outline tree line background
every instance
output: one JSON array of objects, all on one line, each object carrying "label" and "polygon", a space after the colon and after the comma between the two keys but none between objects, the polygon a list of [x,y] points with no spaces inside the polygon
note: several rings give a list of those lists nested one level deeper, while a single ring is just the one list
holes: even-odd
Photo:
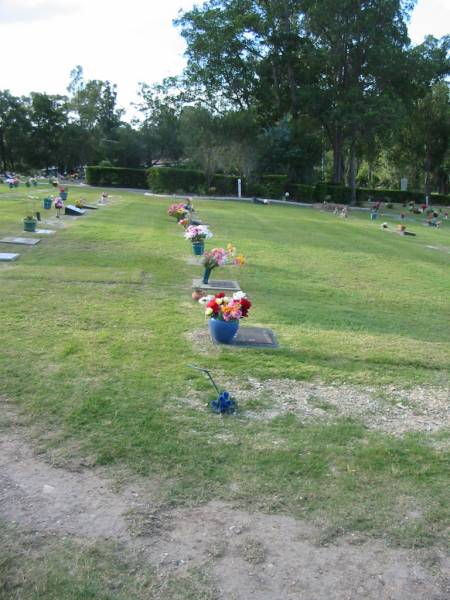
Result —
[{"label": "tree line background", "polygon": [[32,92],[29,96],[15,97],[8,90],[0,91],[0,168],[23,172],[54,166],[67,173],[87,163],[137,168],[165,164],[201,169],[209,186],[216,173],[233,174],[255,181],[264,174],[286,174],[289,181],[309,185],[321,180],[350,186],[355,194],[356,186],[399,188],[400,177],[408,177],[412,189],[445,193],[449,191],[450,159],[450,98],[448,85],[450,36],[439,39],[429,36],[421,45],[413,46],[408,38],[407,23],[415,2],[408,0],[209,0],[180,15],[175,22],[187,44],[185,72],[154,85],[140,84],[136,110],[141,117],[130,123],[123,121],[124,112],[117,104],[117,87],[109,81],[85,80],[80,65],[71,72],[66,96]]}]

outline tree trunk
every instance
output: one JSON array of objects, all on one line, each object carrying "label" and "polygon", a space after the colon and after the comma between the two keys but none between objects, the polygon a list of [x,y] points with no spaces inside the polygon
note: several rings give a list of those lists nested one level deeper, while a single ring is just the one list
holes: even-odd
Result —
[{"label": "tree trunk", "polygon": [[351,205],[356,207],[356,141],[354,133],[352,136],[350,151],[350,156],[349,175],[351,191]]},{"label": "tree trunk", "polygon": [[3,129],[0,129],[0,163],[2,166],[3,171],[7,171],[6,162],[5,149],[4,138],[4,134]]},{"label": "tree trunk", "polygon": [[333,143],[333,183],[338,184],[342,182],[343,173],[342,138],[342,130],[339,126],[335,128]]},{"label": "tree trunk", "polygon": [[295,119],[298,115],[297,84],[293,64],[293,59],[291,46],[292,40],[291,15],[292,17],[291,9],[288,2],[284,2],[283,7],[283,11],[284,31],[288,46],[285,50],[286,56],[287,77],[290,96],[291,114]]},{"label": "tree trunk", "polygon": [[431,166],[431,159],[427,148],[426,157],[424,162],[425,178],[424,188],[425,194],[425,202],[427,206],[429,205],[431,189],[431,180],[430,176]]},{"label": "tree trunk", "polygon": [[273,86],[273,92],[275,96],[276,106],[277,106],[278,114],[281,114],[282,107],[281,102],[281,100],[279,92],[279,81],[278,74],[276,66],[272,59],[271,63],[272,77],[274,85]]},{"label": "tree trunk", "polygon": [[447,174],[444,169],[440,168],[437,175],[437,181],[438,193],[441,194],[446,194],[447,192],[447,184],[448,178]]}]

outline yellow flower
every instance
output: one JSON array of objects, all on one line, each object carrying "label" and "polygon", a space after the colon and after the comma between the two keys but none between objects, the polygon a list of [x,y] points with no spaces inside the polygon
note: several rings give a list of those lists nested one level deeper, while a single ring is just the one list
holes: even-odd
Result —
[{"label": "yellow flower", "polygon": [[205,315],[208,316],[209,316],[214,313],[213,312],[212,308],[208,307],[205,311]]},{"label": "yellow flower", "polygon": [[241,266],[242,266],[246,263],[245,258],[243,255],[238,255],[235,259],[235,263]]}]

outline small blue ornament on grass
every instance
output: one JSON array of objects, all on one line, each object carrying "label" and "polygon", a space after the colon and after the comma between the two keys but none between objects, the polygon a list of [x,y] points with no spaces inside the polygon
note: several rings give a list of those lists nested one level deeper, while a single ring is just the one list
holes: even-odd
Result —
[{"label": "small blue ornament on grass", "polygon": [[232,399],[228,391],[224,391],[219,394],[218,399],[211,402],[211,407],[213,411],[217,414],[233,414],[236,410],[236,402]]},{"label": "small blue ornament on grass", "polygon": [[207,375],[215,389],[218,395],[217,399],[211,402],[211,409],[217,414],[232,414],[236,412],[237,406],[236,402],[231,396],[229,392],[225,390],[220,391],[218,387],[214,381],[209,371],[209,370],[192,365],[188,365],[189,367],[203,372]]}]

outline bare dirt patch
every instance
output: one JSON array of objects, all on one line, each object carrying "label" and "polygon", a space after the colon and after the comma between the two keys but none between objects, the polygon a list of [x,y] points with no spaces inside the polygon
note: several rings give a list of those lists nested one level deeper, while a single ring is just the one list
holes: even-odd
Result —
[{"label": "bare dirt patch", "polygon": [[[174,527],[160,536],[152,546],[153,559],[170,568],[187,568],[200,559],[208,561],[221,598],[240,600],[255,598],[262,600],[307,598],[313,600],[345,599],[410,600],[417,599],[444,600],[449,581],[441,574],[433,573],[419,562],[417,554],[409,551],[387,548],[381,541],[368,541],[361,543],[355,535],[325,547],[315,544],[317,530],[306,523],[287,517],[244,512],[232,509],[216,501],[204,506],[176,511],[172,515]],[[449,568],[450,564],[443,554],[433,552],[434,567],[443,571]]]},{"label": "bare dirt patch", "polygon": [[[403,389],[392,385],[379,388],[348,385],[329,385],[317,382],[301,382],[288,379],[259,381],[252,378],[240,382],[226,381],[227,389],[232,389],[239,401],[244,417],[261,420],[270,420],[283,414],[294,414],[306,422],[320,421],[333,422],[339,417],[351,417],[360,419],[370,428],[397,435],[410,431],[434,432],[450,426],[450,387],[421,386],[409,389]],[[255,402],[262,401],[259,409],[246,410],[246,403],[250,401]]]},{"label": "bare dirt patch", "polygon": [[252,598],[262,600],[307,598],[313,600],[345,599],[392,600],[445,600],[450,590],[450,561],[439,549],[418,552],[387,547],[382,541],[362,540],[355,536],[349,536],[327,546],[319,545],[320,533],[317,527],[290,517],[238,510],[222,502],[214,502],[190,508],[161,507],[154,503],[149,484],[129,484],[118,494],[113,482],[95,469],[73,472],[51,466],[24,441],[26,431],[15,424],[14,418],[10,417],[7,426],[0,430],[0,519],[45,534],[54,534],[83,540],[104,539],[120,542],[122,548],[155,567],[162,576],[189,576],[193,569],[202,569],[210,577],[219,598],[229,600],[245,600]]},{"label": "bare dirt patch", "polygon": [[199,353],[204,354],[211,355],[211,353],[217,356],[220,352],[220,347],[212,343],[209,333],[207,329],[201,329],[199,330],[191,331],[186,334],[187,339],[193,344],[195,348]]}]

